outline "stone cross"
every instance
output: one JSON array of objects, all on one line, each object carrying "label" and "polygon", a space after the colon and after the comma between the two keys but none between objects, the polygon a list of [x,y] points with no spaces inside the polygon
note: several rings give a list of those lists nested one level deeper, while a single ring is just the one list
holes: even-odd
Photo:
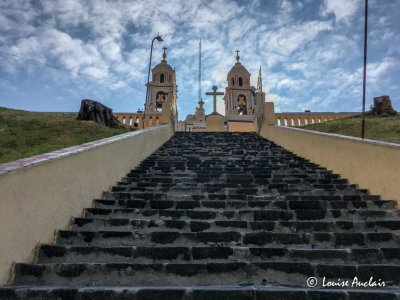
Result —
[{"label": "stone cross", "polygon": [[213,107],[214,109],[213,114],[217,114],[216,107],[216,96],[219,95],[224,95],[224,93],[222,92],[217,92],[218,88],[218,87],[214,85],[212,88],[213,92],[206,92],[206,95],[212,95],[213,97],[213,103],[214,101]]},{"label": "stone cross", "polygon": [[237,50],[235,52],[237,53],[236,60],[237,58],[237,63],[239,63],[239,58],[240,60],[239,53],[241,51]]}]

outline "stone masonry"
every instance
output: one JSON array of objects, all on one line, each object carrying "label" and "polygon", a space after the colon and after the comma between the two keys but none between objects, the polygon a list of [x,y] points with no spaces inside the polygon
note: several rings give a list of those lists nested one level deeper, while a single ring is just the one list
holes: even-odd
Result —
[{"label": "stone masonry", "polygon": [[397,112],[393,109],[392,105],[391,100],[389,96],[382,96],[380,97],[375,97],[373,106],[371,106],[371,110],[379,115],[384,114],[394,114]]},{"label": "stone masonry", "polygon": [[[96,199],[92,208],[86,208],[82,217],[74,218],[68,230],[58,230],[56,244],[39,244],[34,263],[15,263],[10,286],[0,287],[0,299],[160,299],[164,300],[249,299],[398,299],[400,276],[400,220],[395,201],[389,200],[384,201],[331,172],[300,157],[252,133],[200,133],[178,133],[119,182],[100,199]],[[386,287],[353,288],[321,288],[322,277],[335,282],[349,280],[351,284],[355,276],[362,282],[373,280],[386,282]],[[316,288],[307,287],[307,279],[314,276],[318,281]]]}]

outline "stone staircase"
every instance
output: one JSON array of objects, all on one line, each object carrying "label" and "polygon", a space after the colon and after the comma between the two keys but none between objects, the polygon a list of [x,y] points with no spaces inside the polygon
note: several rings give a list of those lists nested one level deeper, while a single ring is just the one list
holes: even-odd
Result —
[{"label": "stone staircase", "polygon": [[[94,207],[85,209],[83,217],[74,218],[69,229],[58,231],[56,244],[39,244],[34,263],[15,263],[10,285],[0,288],[0,299],[160,299],[164,300],[231,299],[400,299],[400,220],[395,201],[384,201],[331,172],[291,153],[274,144],[251,133],[176,133],[174,137],[132,171],[100,199],[94,200]],[[366,287],[352,285],[355,276],[363,283],[373,277],[373,281]],[[325,283],[343,284],[334,288],[321,286],[325,276]],[[347,279],[349,286],[343,287]]]}]

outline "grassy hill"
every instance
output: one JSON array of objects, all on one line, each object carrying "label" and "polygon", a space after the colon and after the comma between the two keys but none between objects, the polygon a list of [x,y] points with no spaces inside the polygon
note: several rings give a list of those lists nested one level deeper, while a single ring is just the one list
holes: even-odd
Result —
[{"label": "grassy hill", "polygon": [[[400,143],[400,115],[398,114],[395,116],[389,116],[385,117],[375,116],[369,116],[365,118],[365,138],[370,139],[383,141],[396,143]],[[341,119],[333,120],[321,123],[310,124],[297,127],[309,130],[346,135],[348,136],[361,137],[361,123],[362,119],[361,116],[354,116]]]},{"label": "grassy hill", "polygon": [[0,164],[18,159],[52,151],[108,137],[128,132],[132,129],[126,128],[111,128],[99,125],[92,121],[76,121],[77,114],[47,113],[31,112],[20,110],[16,110],[0,107]]}]

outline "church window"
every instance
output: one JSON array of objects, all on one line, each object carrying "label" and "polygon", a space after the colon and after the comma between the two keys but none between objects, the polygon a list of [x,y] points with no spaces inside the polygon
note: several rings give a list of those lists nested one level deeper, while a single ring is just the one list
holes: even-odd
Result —
[{"label": "church window", "polygon": [[160,77],[160,83],[164,83],[165,79],[165,76],[163,72]]},{"label": "church window", "polygon": [[231,84],[234,85],[234,77],[232,77],[231,80]]},{"label": "church window", "polygon": [[239,86],[243,86],[243,78],[241,77],[239,77]]}]

